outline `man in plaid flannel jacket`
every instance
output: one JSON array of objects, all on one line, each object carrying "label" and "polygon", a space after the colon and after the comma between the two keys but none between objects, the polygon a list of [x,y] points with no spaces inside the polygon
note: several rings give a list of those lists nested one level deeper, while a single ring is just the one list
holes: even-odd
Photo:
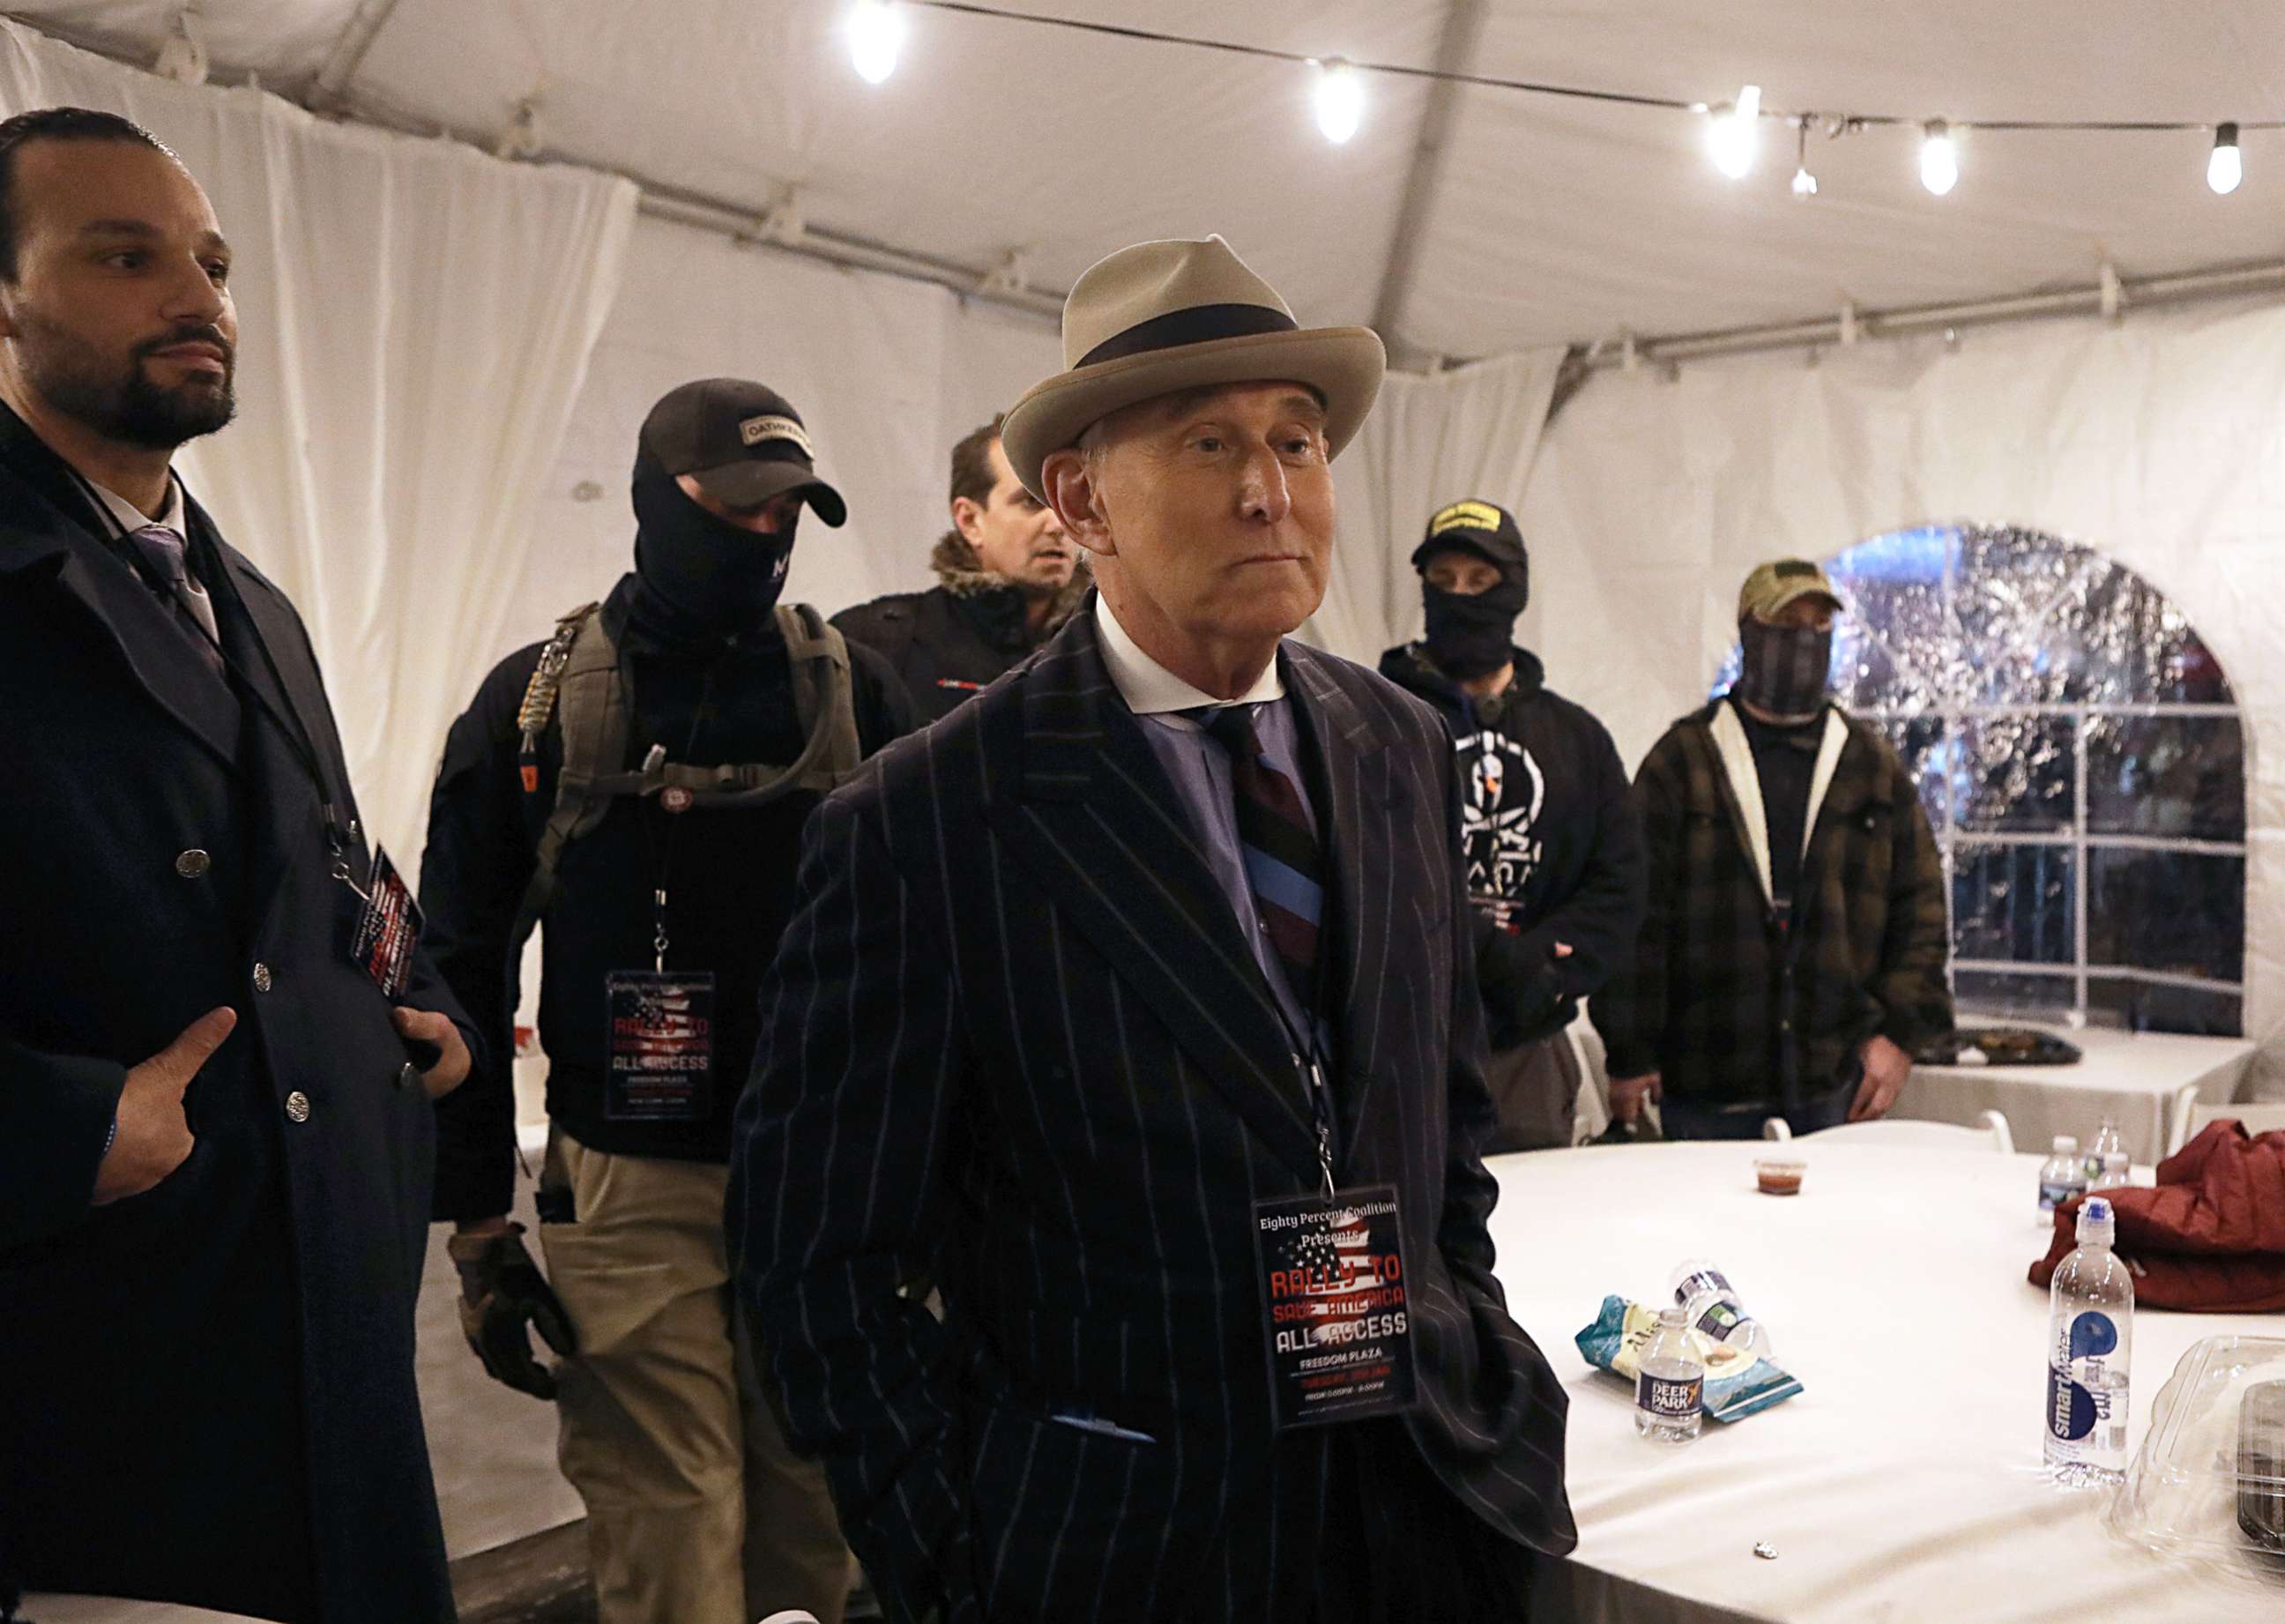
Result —
[{"label": "man in plaid flannel jacket", "polygon": [[1755,1138],[1766,1117],[1784,1116],[1797,1133],[1884,1114],[1908,1078],[1912,1047],[1952,1024],[1946,974],[1947,917],[1938,853],[1912,777],[1879,732],[1829,703],[1826,689],[1833,619],[1842,605],[1816,564],[1788,559],[1761,566],[1747,577],[1739,602],[1744,670],[1731,692],[1673,726],[1640,765],[1630,791],[1649,862],[1649,908],[1633,959],[1593,1000],[1590,1014],[1606,1045],[1614,1116],[1636,1121],[1645,1100],[1660,1100],[1669,1138]]}]

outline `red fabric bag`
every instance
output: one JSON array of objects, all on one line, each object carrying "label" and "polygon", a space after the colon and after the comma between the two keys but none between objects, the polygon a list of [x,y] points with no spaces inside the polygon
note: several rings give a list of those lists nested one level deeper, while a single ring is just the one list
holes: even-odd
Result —
[{"label": "red fabric bag", "polygon": [[[2285,1309],[2285,1130],[2250,1138],[2234,1118],[2213,1122],[2156,1170],[2156,1187],[2115,1189],[2101,1192],[2113,1205],[2116,1220],[2116,1251],[2133,1273],[2137,1306],[2197,1312],[2263,1312]],[[2046,1289],[2061,1262],[2077,1246],[2075,1229],[2080,1199],[2058,1208],[2050,1251],[2030,1268],[2030,1283]]]}]

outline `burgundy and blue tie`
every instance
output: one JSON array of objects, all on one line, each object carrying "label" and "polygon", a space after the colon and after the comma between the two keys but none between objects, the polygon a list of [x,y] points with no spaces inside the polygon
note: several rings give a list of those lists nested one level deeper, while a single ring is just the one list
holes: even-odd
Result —
[{"label": "burgundy and blue tie", "polygon": [[1323,904],[1323,863],[1315,830],[1293,782],[1267,759],[1253,724],[1253,705],[1213,707],[1190,713],[1229,753],[1241,854],[1260,919],[1284,969],[1292,995],[1305,1010],[1315,1009],[1319,932]]}]

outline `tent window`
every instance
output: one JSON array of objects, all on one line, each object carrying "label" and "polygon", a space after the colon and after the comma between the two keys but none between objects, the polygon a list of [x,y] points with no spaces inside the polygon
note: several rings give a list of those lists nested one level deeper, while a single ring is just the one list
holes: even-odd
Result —
[{"label": "tent window", "polygon": [[[1885,728],[1914,775],[1943,855],[1951,899],[1955,991],[1965,1015],[2092,1021],[2146,1030],[2238,1034],[2242,1030],[2246,861],[2245,751],[2235,697],[2218,663],[2179,612],[2145,580],[2089,549],[2045,534],[2007,527],[1926,527],[1876,537],[1841,553],[1826,568],[1851,608],[1834,639],[1833,693],[1850,711]],[[1715,690],[1725,690],[1738,670],[1734,648]]]}]

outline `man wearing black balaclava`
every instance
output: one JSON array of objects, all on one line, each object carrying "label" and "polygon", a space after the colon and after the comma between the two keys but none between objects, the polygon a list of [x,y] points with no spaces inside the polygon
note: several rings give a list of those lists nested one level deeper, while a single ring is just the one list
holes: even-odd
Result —
[{"label": "man wearing black balaclava", "polygon": [[1544,686],[1542,662],[1513,644],[1514,623],[1528,601],[1528,558],[1513,516],[1488,502],[1464,499],[1437,512],[1411,561],[1422,576],[1425,635],[1383,655],[1380,673],[1429,702],[1445,717],[1457,750],[1470,891],[1475,905],[1476,969],[1492,1053],[1487,1074],[1500,1118],[1494,1149],[1525,1149],[1569,1144],[1579,1074],[1561,1031],[1632,947],[1644,910],[1644,870],[1623,768],[1607,732],[1591,714]]},{"label": "man wearing black balaclava", "polygon": [[[815,473],[810,435],[792,406],[760,385],[718,378],[682,386],[658,402],[643,426],[632,482],[636,565],[600,605],[566,616],[554,638],[501,661],[452,729],[434,793],[420,892],[441,971],[496,1044],[497,1060],[440,1111],[435,1217],[453,1221],[464,1329],[491,1376],[559,1406],[561,1465],[585,1500],[601,1620],[742,1620],[797,1606],[838,1624],[851,1566],[819,1469],[789,1455],[732,1306],[722,1214],[731,1119],[758,1036],[757,986],[790,914],[802,824],[824,791],[914,723],[910,702],[887,663],[781,597],[804,508],[831,527],[846,518],[842,497]],[[511,1222],[518,1116],[509,1069],[521,944],[535,921],[543,933],[538,1024],[551,1131],[537,1199],[546,1282]],[[563,1358],[550,1367],[535,1359],[527,1325]]]},{"label": "man wearing black balaclava", "polygon": [[1739,600],[1741,673],[1727,694],[1674,725],[1645,760],[1632,788],[1651,869],[1651,906],[1635,953],[1591,1008],[1607,1049],[1614,1115],[1630,1123],[1658,1100],[1668,1138],[1757,1138],[1767,1118],[1784,1117],[1796,1134],[1885,1114],[1909,1077],[1912,1047],[1951,1026],[1946,907],[1937,851],[1913,781],[1881,734],[1829,703],[1828,677],[1840,600],[1814,562],[1785,559],[1755,569]]}]

